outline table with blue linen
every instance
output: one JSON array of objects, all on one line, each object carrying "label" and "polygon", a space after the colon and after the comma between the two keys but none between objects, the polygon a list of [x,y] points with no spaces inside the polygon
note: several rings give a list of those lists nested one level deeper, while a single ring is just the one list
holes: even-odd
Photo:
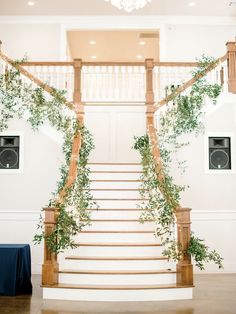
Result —
[{"label": "table with blue linen", "polygon": [[30,246],[27,244],[0,244],[0,295],[13,296],[23,294],[32,294],[31,273],[31,261]]}]

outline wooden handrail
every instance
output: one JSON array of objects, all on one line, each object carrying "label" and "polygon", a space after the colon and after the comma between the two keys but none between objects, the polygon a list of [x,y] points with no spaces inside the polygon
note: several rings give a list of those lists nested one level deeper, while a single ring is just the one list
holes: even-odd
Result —
[{"label": "wooden handrail", "polygon": [[163,106],[168,102],[171,101],[171,100],[182,92],[189,88],[191,86],[199,79],[204,76],[211,71],[217,67],[219,63],[223,63],[227,58],[227,54],[222,57],[217,59],[215,63],[214,64],[209,66],[206,70],[192,78],[186,82],[184,83],[173,92],[169,95],[156,103],[155,106],[155,111],[159,109]]},{"label": "wooden handrail", "polygon": [[[6,55],[0,51],[0,58],[2,58],[5,62],[9,64],[16,69],[23,75],[33,82],[38,86],[42,88],[43,90],[51,95],[53,95],[55,91],[56,90],[44,82],[33,75],[25,69],[24,70],[23,66],[17,63]],[[69,102],[68,102],[66,98],[64,98],[64,103],[69,109],[74,110],[74,106],[73,103]]]},{"label": "wooden handrail", "polygon": [[[71,61],[42,61],[24,61],[19,64],[22,66],[63,66],[61,67],[68,66],[73,66],[75,62]],[[95,62],[97,61],[92,62],[88,61],[84,61],[83,63],[82,61],[82,66],[145,66],[145,62],[118,62],[113,61],[109,62]],[[197,62],[154,62],[154,66],[159,67],[195,67],[197,66]]]},{"label": "wooden handrail", "polygon": [[179,204],[173,202],[172,196],[167,194],[163,187],[166,179],[162,161],[161,157],[160,148],[159,144],[157,131],[155,128],[155,121],[154,117],[155,109],[154,104],[153,81],[153,73],[154,63],[152,59],[147,59],[146,62],[146,114],[147,132],[149,136],[152,154],[156,173],[158,181],[158,187],[164,198],[169,202],[171,206],[174,206],[173,210],[175,214],[176,218],[177,225],[178,231],[178,241],[183,249],[185,253],[179,261],[176,267],[177,271],[177,283],[180,285],[193,285],[193,267],[191,263],[191,257],[186,253],[187,249],[190,239],[190,209],[182,209]]},{"label": "wooden handrail", "polygon": [[62,61],[25,61],[18,63],[22,66],[37,66],[35,67],[40,66],[63,66],[61,67],[68,66],[73,66],[73,61],[66,62]]}]

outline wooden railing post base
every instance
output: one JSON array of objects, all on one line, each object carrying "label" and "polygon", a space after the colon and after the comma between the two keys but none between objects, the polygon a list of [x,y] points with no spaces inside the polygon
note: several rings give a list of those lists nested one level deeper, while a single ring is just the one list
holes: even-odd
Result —
[{"label": "wooden railing post base", "polygon": [[[42,266],[42,285],[51,286],[52,286],[58,283],[58,276],[59,266],[57,262],[57,254],[51,252],[48,247],[46,241],[44,241],[44,262]],[[45,214],[45,236],[49,235],[53,232],[59,214],[59,210],[56,208],[52,208],[48,207],[50,208],[44,208]]]},{"label": "wooden railing post base", "polygon": [[193,285],[193,265],[191,264],[184,264],[181,262],[180,261],[177,265],[176,272],[177,270],[177,284],[180,285]]},{"label": "wooden railing post base", "polygon": [[58,283],[58,275],[59,267],[58,263],[54,263],[52,264],[43,264],[42,267],[42,285],[52,286]]},{"label": "wooden railing post base", "polygon": [[191,257],[187,252],[190,240],[191,234],[191,226],[190,213],[191,209],[189,208],[178,208],[176,211],[177,224],[178,232],[178,242],[181,246],[181,248],[183,251],[183,255],[177,265],[177,284],[182,285],[193,285],[193,266],[191,263]]}]

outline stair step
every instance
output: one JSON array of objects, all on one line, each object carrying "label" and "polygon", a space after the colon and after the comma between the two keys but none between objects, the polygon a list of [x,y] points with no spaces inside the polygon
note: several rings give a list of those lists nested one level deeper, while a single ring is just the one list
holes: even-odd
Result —
[{"label": "stair step", "polygon": [[[54,287],[52,288],[58,288],[58,289],[62,288],[69,289],[86,289],[105,290],[135,290],[158,289],[162,289],[189,288],[194,286],[192,285],[188,285],[168,284],[146,285],[89,285],[69,284],[56,284],[52,286]],[[51,286],[43,285],[43,287],[49,287],[47,288],[53,287]]]},{"label": "stair step", "polygon": [[142,172],[140,171],[102,171],[96,170],[98,171],[91,171],[90,176],[90,180],[103,180],[101,181],[108,180],[115,180],[113,181],[122,180],[120,181],[129,180],[140,180],[140,179]]},{"label": "stair step", "polygon": [[115,256],[68,256],[64,258],[67,260],[130,260],[128,261],[133,260],[168,260],[168,258],[163,256],[117,256],[119,257]]},{"label": "stair step", "polygon": [[48,299],[60,300],[83,301],[101,301],[108,302],[115,301],[119,302],[124,301],[122,302],[145,301],[158,301],[192,299],[192,286],[182,286],[174,284],[150,284],[142,285],[138,284],[128,285],[117,285],[111,284],[107,285],[83,284],[58,284],[51,287],[43,286],[43,298]]},{"label": "stair step", "polygon": [[118,173],[128,173],[126,174],[133,173],[139,173],[139,174],[143,173],[143,171],[135,170],[92,170],[89,172],[94,173],[113,173],[111,174]]},{"label": "stair step", "polygon": [[86,210],[88,210],[100,212],[101,211],[121,211],[119,210],[126,211],[136,211],[141,212],[141,210],[137,208],[93,208],[89,209]]},{"label": "stair step", "polygon": [[94,198],[94,200],[97,202],[99,209],[106,208],[114,209],[112,208],[119,209],[123,208],[130,209],[128,208],[134,209],[132,208],[137,208],[137,206],[147,202],[146,200],[140,199],[131,199],[124,198],[126,199],[118,198]]},{"label": "stair step", "polygon": [[141,198],[94,198],[95,201],[123,201],[121,202],[126,201],[146,201],[149,199]]},{"label": "stair step", "polygon": [[117,275],[129,275],[148,274],[163,274],[176,273],[176,271],[170,269],[154,270],[79,270],[63,269],[65,270],[60,270],[59,273],[74,274],[90,274]]},{"label": "stair step", "polygon": [[[89,221],[94,222],[136,222],[140,223],[140,220],[136,219],[92,219]],[[150,221],[152,220],[146,220],[143,222],[152,222],[155,220]],[[85,221],[87,220],[81,220],[81,222]]]},{"label": "stair step", "polygon": [[172,272],[143,274],[134,274],[130,275],[124,274],[105,274],[107,275],[101,274],[92,274],[82,273],[72,272],[74,273],[68,272],[59,272],[59,283],[74,284],[100,284],[101,282],[104,284],[114,284],[118,285],[141,284],[145,283],[146,284],[171,284],[175,283],[176,279],[176,272]]},{"label": "stair step", "polygon": [[140,232],[136,233],[130,232],[114,232],[106,233],[102,232],[96,233],[85,233],[81,232],[74,240],[77,242],[83,242],[81,243],[88,242],[100,242],[105,243],[103,242],[108,242],[115,243],[113,242],[124,243],[135,243],[133,242],[140,243],[160,243],[160,239],[155,237],[153,233],[145,232],[146,233]]},{"label": "stair step", "polygon": [[122,231],[125,232],[127,231],[128,233],[131,232],[135,233],[136,230],[138,234],[140,230],[141,231],[146,231],[154,234],[155,228],[155,226],[153,222],[149,222],[141,223],[139,221],[133,222],[128,221],[124,222],[115,221],[113,222],[108,222],[110,223],[99,221],[95,221],[97,222],[94,222],[90,225],[86,226],[82,231],[83,232],[91,231],[106,232],[110,231],[111,232],[118,232],[122,233]]},{"label": "stair step", "polygon": [[143,180],[137,179],[136,180],[134,179],[132,180],[131,178],[130,180],[120,179],[115,180],[109,179],[94,179],[89,181],[94,182],[143,182]]},{"label": "stair step", "polygon": [[84,231],[80,231],[80,233],[101,233],[105,234],[104,233],[108,234],[109,233],[130,233],[132,234],[145,233],[143,234],[147,233],[154,234],[154,231],[142,230],[82,230]]},{"label": "stair step", "polygon": [[135,163],[127,162],[97,162],[99,163],[94,162],[90,162],[90,163],[87,164],[90,165],[109,165],[107,166],[112,165],[141,165],[141,163],[139,163],[133,162]]},{"label": "stair step", "polygon": [[96,246],[107,247],[107,246],[111,247],[115,246],[113,247],[149,247],[156,246],[160,247],[163,245],[159,243],[138,243],[132,242],[134,243],[129,243],[121,242],[123,243],[113,242],[80,242],[75,245],[77,246]]},{"label": "stair step", "polygon": [[142,171],[142,165],[139,163],[100,163],[92,163],[88,164],[90,171],[128,171],[126,172],[135,171]]}]

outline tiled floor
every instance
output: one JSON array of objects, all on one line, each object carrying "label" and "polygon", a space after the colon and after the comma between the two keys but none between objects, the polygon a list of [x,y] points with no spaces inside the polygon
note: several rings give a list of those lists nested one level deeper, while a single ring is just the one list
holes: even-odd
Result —
[{"label": "tiled floor", "polygon": [[138,313],[185,314],[236,314],[236,274],[230,274],[224,275],[217,274],[213,275],[195,275],[194,300],[178,301],[148,302],[135,302],[131,303],[123,302],[110,303],[106,302],[81,302],[61,301],[43,300],[40,285],[40,276],[33,276],[33,280],[34,292],[32,297],[28,296],[6,297],[0,297],[0,314],[56,314],[101,313],[105,314],[112,313]]}]

